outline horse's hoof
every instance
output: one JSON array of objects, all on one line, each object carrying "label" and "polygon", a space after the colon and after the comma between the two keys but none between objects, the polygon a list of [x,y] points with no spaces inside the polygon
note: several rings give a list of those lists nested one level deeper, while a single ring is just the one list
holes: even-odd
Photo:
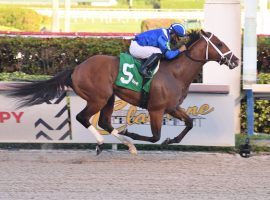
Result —
[{"label": "horse's hoof", "polygon": [[137,150],[135,146],[136,145],[134,145],[130,143],[129,145],[128,143],[129,151],[132,155],[137,155]]},{"label": "horse's hoof", "polygon": [[170,138],[166,138],[166,140],[165,140],[160,144],[164,145],[168,145],[171,144],[171,139]]},{"label": "horse's hoof", "polygon": [[98,156],[103,150],[103,144],[97,144],[96,147],[96,156]]},{"label": "horse's hoof", "polygon": [[125,129],[120,132],[117,134],[123,135],[127,135],[128,131],[129,130]]}]

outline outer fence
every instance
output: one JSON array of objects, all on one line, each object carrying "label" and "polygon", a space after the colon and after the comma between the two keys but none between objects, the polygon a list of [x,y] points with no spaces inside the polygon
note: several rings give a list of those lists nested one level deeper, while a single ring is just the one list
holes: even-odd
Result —
[{"label": "outer fence", "polygon": [[[70,18],[75,19],[90,19],[94,21],[99,20],[106,22],[110,22],[113,20],[123,21],[126,22],[129,20],[140,20],[150,18],[162,19],[166,18],[173,19],[204,19],[204,12],[201,10],[180,10],[170,9],[166,10],[162,9],[161,10],[155,9],[138,9],[134,10],[130,9],[112,9],[114,10],[106,9],[97,9],[93,10],[79,9],[70,9]],[[39,14],[47,16],[52,16],[52,9],[35,9]],[[65,9],[59,9],[58,12],[60,18],[65,18]]]},{"label": "outer fence", "polygon": [[32,37],[47,38],[66,37],[72,38],[77,37],[107,37],[114,38],[112,37],[126,38],[130,38],[134,37],[134,33],[98,33],[80,32],[27,32],[9,31],[0,31],[0,36],[8,36],[12,37],[13,36]]},{"label": "outer fence", "polygon": [[[94,143],[96,142],[91,133],[75,120],[75,116],[85,106],[85,102],[70,90],[67,95],[63,95],[58,99],[39,105],[27,108],[23,108],[18,110],[15,109],[15,101],[6,97],[4,89],[5,84],[1,84],[2,90],[0,94],[0,142],[62,143]],[[229,86],[215,85],[191,84],[189,94],[182,106],[191,117],[194,118],[194,127],[180,144],[187,145],[227,146],[234,146],[233,114],[234,102],[233,98],[229,93]],[[130,131],[139,133],[145,135],[151,135],[149,123],[149,117],[147,111],[130,105],[121,100],[116,99],[112,121],[113,126],[120,130],[127,127]],[[167,137],[173,138],[183,130],[184,126],[183,122],[164,114],[161,143]],[[102,134],[108,134],[104,131],[97,127],[98,114],[92,117],[91,121]],[[109,135],[105,137],[105,142],[110,143],[117,143],[119,142]],[[70,103],[70,111],[67,105],[67,97],[69,97]],[[145,142],[133,141],[136,143],[143,143]]]}]

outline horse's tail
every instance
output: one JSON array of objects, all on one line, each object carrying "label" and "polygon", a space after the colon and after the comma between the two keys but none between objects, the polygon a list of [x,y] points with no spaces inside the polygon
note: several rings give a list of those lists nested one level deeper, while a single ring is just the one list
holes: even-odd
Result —
[{"label": "horse's tail", "polygon": [[19,102],[18,108],[29,106],[38,105],[53,99],[61,95],[65,90],[65,86],[70,87],[72,87],[72,83],[71,74],[73,73],[73,69],[69,69],[69,70],[64,71],[57,74],[55,76],[48,80],[42,81],[30,81],[30,83],[17,83],[9,85],[10,90],[9,90],[7,95],[10,97],[17,98]]}]

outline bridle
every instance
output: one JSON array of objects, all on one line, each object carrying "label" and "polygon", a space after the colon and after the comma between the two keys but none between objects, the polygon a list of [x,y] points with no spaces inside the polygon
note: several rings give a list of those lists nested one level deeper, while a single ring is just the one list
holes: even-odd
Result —
[{"label": "bridle", "polygon": [[[222,64],[227,63],[230,65],[233,54],[231,50],[225,53],[222,53],[219,49],[211,40],[214,34],[211,33],[210,37],[209,38],[203,35],[201,35],[205,40],[207,44],[206,49],[206,54],[205,59],[200,59],[192,58],[189,53],[191,52],[188,50],[185,51],[186,56],[190,59],[196,62],[207,63],[205,62],[211,61],[215,61],[222,65]],[[218,59],[209,59],[209,44],[212,45],[212,46],[220,56],[222,58]],[[228,55],[230,55],[230,57],[225,57]]]}]

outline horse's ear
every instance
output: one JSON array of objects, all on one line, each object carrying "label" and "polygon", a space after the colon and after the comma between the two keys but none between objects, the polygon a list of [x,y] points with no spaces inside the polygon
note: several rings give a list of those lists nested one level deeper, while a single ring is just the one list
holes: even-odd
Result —
[{"label": "horse's ear", "polygon": [[202,30],[200,31],[202,35],[207,36],[207,34],[204,30],[200,29]]}]

